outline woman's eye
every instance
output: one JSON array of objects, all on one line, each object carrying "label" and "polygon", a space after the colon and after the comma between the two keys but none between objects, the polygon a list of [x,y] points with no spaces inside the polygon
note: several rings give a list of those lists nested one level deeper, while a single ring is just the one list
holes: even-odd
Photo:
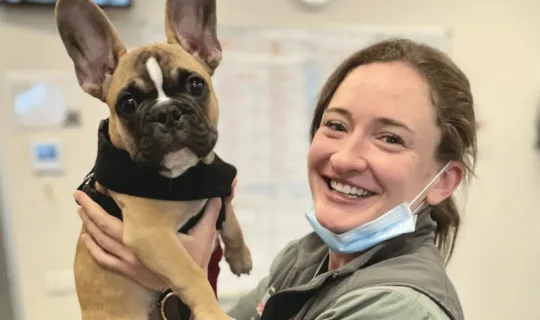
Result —
[{"label": "woman's eye", "polygon": [[382,138],[384,142],[391,144],[395,144],[404,145],[404,141],[400,137],[396,135],[390,134],[391,135],[386,135]]},{"label": "woman's eye", "polygon": [[335,131],[340,131],[345,132],[346,130],[346,129],[341,123],[334,121],[325,121],[324,125]]}]

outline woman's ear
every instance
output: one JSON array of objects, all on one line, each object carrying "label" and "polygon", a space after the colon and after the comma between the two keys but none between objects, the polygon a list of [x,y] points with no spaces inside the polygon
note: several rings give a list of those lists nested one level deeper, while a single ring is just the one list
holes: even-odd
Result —
[{"label": "woman's ear", "polygon": [[451,161],[446,169],[444,173],[442,173],[431,189],[427,195],[427,202],[431,205],[436,205],[440,203],[451,196],[455,190],[459,187],[464,177],[464,169],[462,164],[456,161]]}]

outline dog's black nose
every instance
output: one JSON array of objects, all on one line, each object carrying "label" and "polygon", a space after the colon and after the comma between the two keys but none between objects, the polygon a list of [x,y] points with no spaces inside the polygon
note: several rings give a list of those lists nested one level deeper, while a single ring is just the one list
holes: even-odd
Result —
[{"label": "dog's black nose", "polygon": [[166,127],[173,127],[181,121],[182,115],[181,110],[177,106],[173,105],[160,106],[155,112],[154,120],[160,124]]}]

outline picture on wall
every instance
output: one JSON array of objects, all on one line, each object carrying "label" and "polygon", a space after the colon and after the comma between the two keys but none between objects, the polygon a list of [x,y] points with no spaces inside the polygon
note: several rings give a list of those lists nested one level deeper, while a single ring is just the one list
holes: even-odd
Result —
[{"label": "picture on wall", "polygon": [[74,91],[71,75],[53,71],[49,72],[17,71],[10,71],[7,76],[8,92],[10,97],[13,119],[12,123],[19,128],[60,128],[68,126],[71,127],[80,125],[80,115],[77,111],[70,108],[70,104]]}]

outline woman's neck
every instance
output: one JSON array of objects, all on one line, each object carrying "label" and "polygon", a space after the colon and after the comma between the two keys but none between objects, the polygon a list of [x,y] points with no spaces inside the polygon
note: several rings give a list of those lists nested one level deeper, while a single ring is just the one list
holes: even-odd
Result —
[{"label": "woman's neck", "polygon": [[331,250],[329,254],[328,267],[328,271],[332,271],[338,269],[342,267],[362,254],[362,253],[345,254],[337,253],[332,251]]}]

